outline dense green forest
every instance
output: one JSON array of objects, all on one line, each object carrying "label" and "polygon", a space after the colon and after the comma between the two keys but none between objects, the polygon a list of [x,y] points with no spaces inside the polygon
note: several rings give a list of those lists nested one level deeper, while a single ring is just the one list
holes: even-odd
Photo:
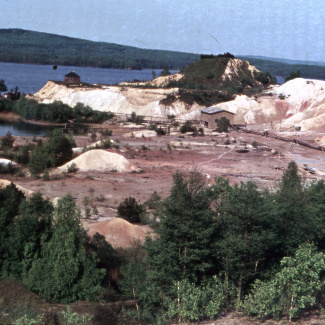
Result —
[{"label": "dense green forest", "polygon": [[280,76],[285,77],[289,76],[291,72],[299,70],[302,78],[306,78],[315,79],[325,80],[325,66],[314,65],[306,64],[290,64],[282,62],[275,61],[273,60],[261,59],[250,57],[240,57],[241,60],[247,60],[259,70],[261,71],[265,71],[269,72],[272,76]]},{"label": "dense green forest", "polygon": [[200,55],[180,52],[157,50],[150,50],[110,43],[96,42],[53,34],[30,31],[19,29],[0,29],[0,60],[4,62],[30,63],[39,64],[61,65],[82,66],[106,68],[122,68],[140,69],[144,68],[161,69],[165,67],[171,69],[180,69],[184,67],[198,59]]},{"label": "dense green forest", "polygon": [[[155,192],[155,198],[151,200],[157,220],[151,222],[157,235],[148,237],[144,245],[136,244],[130,249],[117,252],[99,235],[89,238],[80,225],[80,215],[71,196],[65,196],[55,208],[38,193],[28,199],[13,185],[0,189],[0,255],[0,273],[2,278],[14,277],[48,301],[69,302],[78,300],[107,301],[111,299],[113,290],[120,299],[135,299],[137,308],[124,310],[118,316],[121,323],[135,323],[166,324],[170,322],[211,319],[225,312],[240,310],[261,320],[286,318],[291,321],[300,318],[304,313],[325,307],[325,184],[323,180],[308,185],[299,175],[297,165],[291,162],[274,192],[259,188],[252,182],[231,185],[227,179],[219,177],[212,186],[205,186],[205,176],[194,170],[188,174],[176,173],[173,177],[173,184],[168,197],[163,200]],[[118,282],[111,281],[110,271],[119,269],[122,276]]]},{"label": "dense green forest", "polygon": [[[0,58],[2,62],[30,63],[39,64],[62,65],[83,66],[107,68],[122,68],[141,69],[145,68],[156,69],[161,69],[165,68],[174,69],[182,69],[200,58],[199,54],[171,51],[142,49],[134,47],[104,42],[96,42],[64,36],[46,33],[30,31],[21,29],[0,29]],[[290,72],[300,70],[302,77],[306,78],[325,79],[325,66],[319,66],[306,63],[289,64],[276,59],[259,58],[248,56],[239,56],[240,59],[247,60],[261,71],[266,72],[273,76],[288,76]]]}]

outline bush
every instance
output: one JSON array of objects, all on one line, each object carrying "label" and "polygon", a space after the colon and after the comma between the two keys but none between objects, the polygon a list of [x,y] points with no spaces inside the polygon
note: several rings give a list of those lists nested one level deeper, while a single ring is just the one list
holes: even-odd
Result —
[{"label": "bush", "polygon": [[279,319],[284,315],[288,316],[289,321],[300,316],[312,306],[316,304],[316,299],[323,285],[321,279],[321,275],[325,270],[325,255],[321,252],[317,252],[316,247],[312,244],[303,244],[298,249],[294,257],[286,257],[281,260],[281,271],[276,274],[272,280],[264,282],[257,280],[253,287],[252,293],[247,296],[244,302],[243,307],[247,314],[257,316],[259,319],[264,320],[270,317],[274,317]]},{"label": "bush", "polygon": [[132,112],[130,118],[128,118],[128,122],[133,122],[131,123],[139,124],[143,123],[144,118],[141,116],[136,116],[138,115],[134,112]]},{"label": "bush", "polygon": [[215,75],[214,74],[212,71],[209,71],[206,76],[207,79],[213,79]]},{"label": "bush", "polygon": [[298,71],[292,71],[289,76],[288,76],[285,78],[285,82],[290,81],[288,80],[292,80],[296,78],[300,78],[301,76],[300,70],[296,70]]},{"label": "bush", "polygon": [[145,203],[146,206],[150,209],[157,209],[161,202],[161,197],[155,190],[154,192],[150,197]]},{"label": "bush", "polygon": [[243,76],[240,81],[241,81],[241,82],[243,86],[243,87],[248,86],[252,86],[253,84],[253,79],[251,77],[247,76]]},{"label": "bush", "polygon": [[166,131],[160,127],[159,128],[155,128],[157,129],[155,130],[158,136],[161,136],[166,135]]},{"label": "bush", "polygon": [[181,126],[180,131],[181,133],[192,132],[194,132],[196,129],[196,127],[192,125],[192,122],[191,121],[187,121]]},{"label": "bush", "polygon": [[217,122],[217,131],[220,132],[228,132],[231,125],[230,122],[230,120],[225,117],[221,117]]},{"label": "bush", "polygon": [[135,198],[131,197],[128,197],[123,200],[119,205],[117,210],[118,216],[132,223],[139,223],[141,222],[141,218],[144,214],[145,213],[145,209],[143,205],[137,202]]},{"label": "bush", "polygon": [[258,142],[254,141],[250,144],[255,148],[259,147],[258,146]]},{"label": "bush", "polygon": [[78,169],[75,162],[73,162],[69,164],[68,167],[67,172],[70,173],[76,173]]}]

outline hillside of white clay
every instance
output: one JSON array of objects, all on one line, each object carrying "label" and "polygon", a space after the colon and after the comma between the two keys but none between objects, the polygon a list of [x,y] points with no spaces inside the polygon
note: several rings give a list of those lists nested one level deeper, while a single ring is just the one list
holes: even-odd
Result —
[{"label": "hillside of white clay", "polygon": [[94,149],[86,152],[62,166],[57,168],[61,171],[67,171],[69,167],[73,164],[75,164],[75,167],[80,171],[109,171],[128,172],[136,171],[140,170],[133,165],[125,158],[121,155],[114,153],[108,152],[104,150],[100,149]]},{"label": "hillside of white clay", "polygon": [[57,83],[53,81],[48,81],[46,85],[33,96],[38,102],[45,103],[50,103],[54,101],[60,101],[71,106],[75,106],[79,102],[90,106],[92,109],[102,111],[110,111],[115,113],[130,114],[135,111],[138,115],[164,117],[170,115],[181,116],[197,110],[202,107],[196,104],[190,106],[178,100],[170,106],[166,106],[158,103],[168,95],[175,93],[177,89],[144,89],[120,86],[77,87],[67,86],[61,83]]},{"label": "hillside of white clay", "polygon": [[[281,86],[275,86],[265,93],[255,97],[248,97],[244,95],[238,95],[235,100],[219,104],[216,107],[235,113],[235,123],[263,123],[273,121],[277,128],[286,129],[292,129],[296,126],[300,126],[302,131],[312,130],[325,124],[325,81],[297,78],[286,83]],[[34,96],[40,102],[47,103],[60,100],[67,104],[73,106],[79,102],[101,111],[111,111],[116,113],[129,114],[134,111],[139,115],[165,117],[172,115],[185,119],[200,119],[200,111],[203,107],[197,104],[189,105],[178,99],[170,105],[159,104],[160,101],[170,94],[176,94],[177,89],[143,89],[124,86],[98,86],[98,88],[90,87],[72,87],[50,81]],[[169,77],[159,77],[154,81],[158,84],[164,84]],[[182,74],[177,74],[176,79],[181,78]],[[237,70],[232,67],[233,75]],[[228,78],[232,76],[229,71]]]}]

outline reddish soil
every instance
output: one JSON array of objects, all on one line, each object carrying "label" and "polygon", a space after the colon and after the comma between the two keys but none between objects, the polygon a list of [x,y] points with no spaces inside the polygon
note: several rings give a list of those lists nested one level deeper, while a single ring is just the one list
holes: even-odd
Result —
[{"label": "reddish soil", "polygon": [[[227,135],[223,134],[208,134],[196,137],[186,134],[180,138],[180,133],[173,132],[172,135],[150,138],[124,137],[132,131],[136,132],[139,130],[116,126],[108,126],[114,131],[111,139],[121,141],[120,149],[108,149],[108,150],[122,155],[137,167],[142,169],[143,173],[92,172],[71,174],[48,181],[26,177],[19,177],[4,175],[0,175],[0,178],[8,179],[28,189],[41,192],[50,199],[63,196],[69,193],[76,199],[76,204],[83,208],[83,197],[89,196],[99,211],[99,220],[83,220],[84,226],[88,228],[97,223],[116,216],[116,208],[123,199],[130,196],[134,197],[141,202],[148,200],[154,191],[163,197],[168,196],[172,183],[172,176],[176,171],[187,172],[194,168],[196,168],[206,175],[207,184],[212,184],[215,177],[221,176],[228,177],[231,183],[239,182],[254,181],[261,187],[275,188],[277,181],[281,178],[283,171],[291,160],[295,160],[298,164],[303,175],[308,181],[322,178],[325,173],[325,153],[290,143],[251,134],[236,132],[231,132]],[[325,134],[321,132],[278,132],[284,136],[312,142],[317,137],[321,137]],[[90,144],[89,136],[77,136],[75,139],[78,146]],[[318,171],[315,175],[308,174],[302,169],[305,162]],[[255,129],[262,130],[266,125],[248,126]],[[17,138],[15,143],[25,143],[27,138]],[[255,140],[259,146],[255,149],[249,145]],[[181,141],[182,146],[172,145]],[[228,139],[231,144],[224,144]],[[103,195],[102,200],[96,199]],[[92,194],[90,188],[94,189]]]}]

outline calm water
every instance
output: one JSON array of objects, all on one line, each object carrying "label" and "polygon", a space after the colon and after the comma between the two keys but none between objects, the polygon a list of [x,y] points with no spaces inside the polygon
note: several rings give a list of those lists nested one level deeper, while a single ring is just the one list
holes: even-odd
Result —
[{"label": "calm water", "polygon": [[[81,78],[81,81],[92,84],[96,83],[101,84],[115,84],[125,81],[142,80],[147,81],[153,78],[151,69],[139,70],[108,69],[81,67],[67,66],[58,66],[55,71],[52,65],[43,65],[8,63],[0,62],[0,79],[4,79],[9,91],[17,86],[20,93],[34,94],[44,86],[48,80],[64,81],[64,75],[74,70]],[[23,136],[40,136],[45,135],[47,130],[52,128],[39,125],[34,125],[22,122],[14,123],[0,120],[0,136],[5,136],[9,130],[12,135]],[[161,70],[155,69],[156,76],[160,75]],[[177,72],[171,70],[171,74]]]},{"label": "calm water", "polygon": [[[54,70],[52,65],[16,64],[18,63],[6,63],[0,62],[0,79],[4,79],[9,91],[17,86],[18,86],[20,92],[28,94],[34,94],[45,85],[48,80],[64,81],[64,75],[74,70],[81,78],[81,81],[86,83],[111,84],[119,83],[124,81],[143,80],[147,81],[152,79],[152,69],[138,70],[108,69],[96,68],[65,66],[58,66],[56,70]],[[155,70],[157,77],[162,70]],[[177,72],[171,70],[171,73]]]},{"label": "calm water", "polygon": [[0,136],[6,135],[8,131],[9,132],[13,135],[20,136],[44,136],[48,130],[51,130],[55,127],[51,126],[35,125],[27,123],[21,122],[17,122],[13,123],[5,121],[4,121],[0,119]]}]

